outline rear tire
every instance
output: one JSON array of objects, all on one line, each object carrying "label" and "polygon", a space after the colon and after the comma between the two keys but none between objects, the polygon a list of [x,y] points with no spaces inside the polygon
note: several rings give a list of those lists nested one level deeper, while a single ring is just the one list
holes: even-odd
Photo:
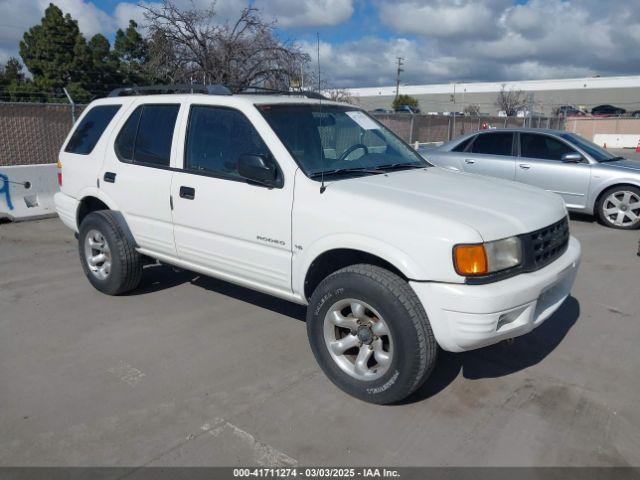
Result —
[{"label": "rear tire", "polygon": [[640,228],[640,188],[628,185],[621,185],[608,188],[600,197],[596,205],[596,214],[600,222],[607,227],[625,230],[634,230]]},{"label": "rear tire", "polygon": [[407,282],[392,272],[373,265],[360,264],[343,268],[324,279],[312,294],[307,314],[307,329],[310,345],[317,361],[324,372],[334,384],[347,393],[367,402],[379,404],[387,404],[397,402],[407,397],[421,386],[432,372],[437,356],[437,345],[423,306]]},{"label": "rear tire", "polygon": [[80,226],[78,240],[79,255],[84,272],[91,284],[98,290],[109,295],[117,295],[125,293],[134,289],[139,285],[142,273],[142,256],[137,252],[111,211],[103,210],[88,214],[83,220]]}]

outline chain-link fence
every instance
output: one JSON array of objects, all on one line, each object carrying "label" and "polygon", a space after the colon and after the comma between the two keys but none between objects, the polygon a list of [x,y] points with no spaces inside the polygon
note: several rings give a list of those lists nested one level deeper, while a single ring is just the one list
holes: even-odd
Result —
[{"label": "chain-link fence", "polygon": [[[61,146],[73,123],[71,105],[32,103],[0,103],[0,166],[41,164],[46,163],[55,163]],[[80,109],[76,107],[76,114],[79,115]]]},{"label": "chain-link fence", "polygon": [[446,142],[459,136],[486,128],[518,128],[527,127],[536,128],[565,129],[565,119],[561,117],[533,117],[529,118],[513,117],[503,117],[448,115],[413,115],[402,113],[382,114],[375,115],[377,119],[406,141],[410,143],[418,142],[422,143],[431,142]]},{"label": "chain-link fence", "polygon": [[[375,115],[379,120],[407,142],[444,142],[465,134],[485,128],[519,127],[547,128],[576,131],[591,140],[596,133],[633,133],[640,132],[640,119],[613,119],[545,117],[533,117],[532,118],[447,115],[412,115],[403,113]],[[56,163],[59,150],[73,123],[71,106],[67,104],[15,103],[0,103],[0,166]],[[337,147],[349,139],[337,138],[333,140]],[[75,115],[80,115],[82,107],[77,105]]]}]

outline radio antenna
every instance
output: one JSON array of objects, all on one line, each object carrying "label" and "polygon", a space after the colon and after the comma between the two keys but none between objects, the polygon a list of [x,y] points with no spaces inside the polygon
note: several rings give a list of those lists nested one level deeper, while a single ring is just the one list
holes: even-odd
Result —
[{"label": "radio antenna", "polygon": [[[317,83],[318,93],[321,94],[320,59],[320,47],[319,32],[316,32],[317,38]],[[323,160],[324,156],[322,141],[322,134],[321,130],[322,126],[322,99],[320,95],[319,102],[319,131],[320,159]],[[324,193],[326,187],[324,181],[324,177],[325,167],[324,162],[321,161],[322,166],[320,194]]]}]

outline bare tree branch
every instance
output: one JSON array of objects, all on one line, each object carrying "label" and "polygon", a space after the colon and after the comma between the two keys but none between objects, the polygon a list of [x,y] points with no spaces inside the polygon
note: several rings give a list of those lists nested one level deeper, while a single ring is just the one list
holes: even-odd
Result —
[{"label": "bare tree branch", "polygon": [[274,23],[265,22],[260,16],[258,10],[252,7],[245,8],[234,23],[216,23],[215,1],[209,9],[198,9],[193,2],[188,10],[182,10],[171,0],[164,0],[160,6],[143,4],[151,38],[150,62],[156,70],[160,80],[164,79],[189,83],[194,79],[204,79],[208,83],[223,83],[238,91],[249,86],[259,86],[283,89],[288,89],[299,82],[299,78],[309,62],[309,57],[296,45],[283,42],[276,35]]}]

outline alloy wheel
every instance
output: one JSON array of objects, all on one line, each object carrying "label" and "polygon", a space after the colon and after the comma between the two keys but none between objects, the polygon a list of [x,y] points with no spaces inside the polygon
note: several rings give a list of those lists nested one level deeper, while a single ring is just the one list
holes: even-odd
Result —
[{"label": "alloy wheel", "polygon": [[333,304],[327,312],[324,321],[324,340],[331,357],[344,372],[358,380],[370,381],[382,377],[389,369],[393,356],[393,341],[389,327],[380,314],[371,306],[363,301],[355,299],[343,299]]}]

